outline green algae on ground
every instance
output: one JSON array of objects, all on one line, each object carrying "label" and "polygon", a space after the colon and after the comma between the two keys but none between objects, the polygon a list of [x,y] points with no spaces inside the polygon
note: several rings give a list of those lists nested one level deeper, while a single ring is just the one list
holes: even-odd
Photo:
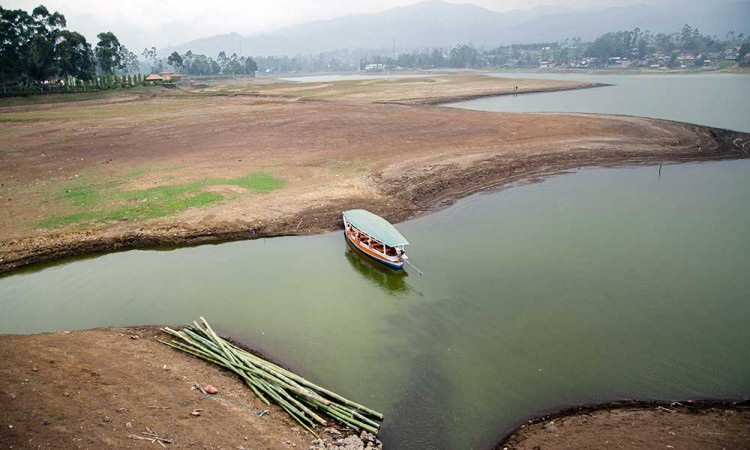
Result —
[{"label": "green algae on ground", "polygon": [[157,186],[152,188],[133,190],[124,190],[120,187],[128,178],[104,182],[87,178],[66,186],[58,198],[70,203],[80,211],[72,214],[57,216],[43,220],[40,225],[46,228],[52,228],[74,224],[99,223],[114,221],[135,221],[153,219],[177,214],[192,208],[205,207],[223,200],[238,198],[234,196],[227,196],[219,193],[204,191],[208,187],[235,186],[257,193],[265,193],[282,188],[285,182],[267,173],[259,172],[232,179],[206,179],[184,184]]}]

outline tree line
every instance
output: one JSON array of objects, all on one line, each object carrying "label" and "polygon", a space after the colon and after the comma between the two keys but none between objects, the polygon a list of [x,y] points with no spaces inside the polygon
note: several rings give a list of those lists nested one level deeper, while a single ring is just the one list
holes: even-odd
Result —
[{"label": "tree line", "polygon": [[582,42],[581,38],[569,39],[557,42],[508,45],[485,49],[477,49],[469,44],[446,49],[427,49],[405,52],[395,56],[373,55],[360,59],[359,70],[366,70],[369,65],[381,65],[391,68],[469,68],[500,67],[506,65],[526,67],[537,66],[544,61],[560,65],[571,65],[583,58],[591,58],[596,60],[595,65],[606,65],[610,58],[625,58],[644,61],[654,54],[668,55],[672,64],[682,52],[696,56],[695,65],[707,58],[699,56],[711,53],[720,53],[732,48],[740,48],[734,55],[740,65],[746,66],[750,65],[745,57],[750,51],[750,38],[741,33],[730,32],[722,39],[701,34],[699,30],[686,24],[679,32],[652,34],[639,28],[629,31],[612,32],[606,33],[590,42]]},{"label": "tree line", "polygon": [[324,53],[314,56],[266,56],[255,59],[221,51],[216,58],[200,54],[174,52],[165,58],[158,55],[155,47],[147,48],[141,53],[142,59],[122,45],[112,32],[102,32],[97,35],[98,42],[93,47],[81,33],[67,29],[66,17],[41,5],[30,12],[0,8],[0,81],[2,92],[7,94],[118,88],[136,86],[146,83],[141,71],[160,73],[170,71],[191,75],[255,75],[256,71],[267,72],[339,71],[391,68],[476,68],[509,66],[532,67],[546,61],[556,65],[575,65],[584,58],[590,59],[594,65],[606,65],[610,58],[626,58],[647,64],[650,56],[658,54],[670,61],[667,65],[674,66],[683,53],[695,55],[694,64],[701,65],[707,54],[725,52],[728,48],[739,49],[732,55],[740,65],[749,66],[750,39],[742,33],[728,32],[723,39],[702,35],[697,28],[686,25],[678,32],[653,34],[639,29],[606,33],[590,42],[582,42],[580,38],[548,43],[524,44],[478,49],[469,44],[448,48],[432,48],[407,51],[387,56],[385,50],[358,49]]},{"label": "tree line", "polygon": [[730,46],[741,46],[747,42],[744,33],[727,32],[724,40],[701,34],[698,29],[685,24],[680,31],[671,34],[661,33],[653,35],[648,31],[642,32],[639,27],[631,31],[610,32],[603,35],[594,40],[589,46],[586,53],[589,56],[604,59],[615,57],[632,57],[643,60],[648,54],[659,53],[669,56],[675,52],[684,52],[695,55],[723,51]]},{"label": "tree line", "polygon": [[97,75],[112,76],[117,69],[125,74],[137,72],[138,61],[136,56],[120,43],[116,36],[111,32],[102,32],[97,35],[98,41],[94,48],[79,32],[66,29],[67,24],[64,16],[56,11],[52,13],[41,4],[29,13],[22,10],[11,10],[0,7],[0,82],[5,93],[9,85],[20,89],[45,91],[52,88],[51,80],[61,80],[70,87],[82,87],[86,84],[104,84],[96,81]]},{"label": "tree line", "polygon": [[[138,56],[126,48],[112,32],[102,32],[97,35],[98,42],[93,47],[81,33],[67,29],[66,17],[58,12],[51,12],[41,4],[29,13],[21,9],[13,10],[0,7],[0,75],[1,93],[6,95],[54,92],[71,92],[132,87],[147,83],[141,73],[141,62]],[[254,75],[258,68],[257,63],[250,57],[228,56],[222,51],[216,60],[202,55],[195,55],[188,51],[184,56],[174,52],[166,60],[157,56],[156,47],[143,50],[142,56],[151,70],[158,73],[170,70],[192,75],[241,74]]]},{"label": "tree line", "polygon": [[152,47],[143,49],[142,56],[153,73],[163,72],[166,68],[165,64],[171,67],[171,70],[188,75],[246,75],[254,76],[258,69],[258,65],[252,57],[239,56],[234,52],[230,57],[222,50],[216,59],[200,54],[195,54],[189,50],[181,56],[176,50],[165,59],[158,56],[156,48]]}]

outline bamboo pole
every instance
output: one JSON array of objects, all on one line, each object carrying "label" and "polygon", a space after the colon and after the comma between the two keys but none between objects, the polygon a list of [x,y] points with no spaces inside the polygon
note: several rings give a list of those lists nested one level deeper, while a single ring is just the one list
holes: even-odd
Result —
[{"label": "bamboo pole", "polygon": [[164,344],[224,368],[238,375],[264,403],[270,404],[269,399],[274,401],[296,421],[318,438],[313,428],[317,424],[326,426],[326,420],[315,411],[323,413],[346,426],[356,430],[361,429],[377,434],[383,415],[313,383],[296,374],[240,348],[220,337],[203,317],[199,317],[200,322],[194,321],[181,331],[166,327],[161,330],[173,337],[171,342],[160,340]]}]

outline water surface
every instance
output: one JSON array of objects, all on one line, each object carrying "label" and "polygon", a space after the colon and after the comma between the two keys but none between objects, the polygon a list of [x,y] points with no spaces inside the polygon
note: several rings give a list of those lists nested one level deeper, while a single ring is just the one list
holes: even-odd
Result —
[{"label": "water surface", "polygon": [[489,97],[470,101],[454,103],[447,106],[471,109],[508,112],[574,112],[631,115],[673,120],[741,131],[750,133],[750,76],[718,73],[704,74],[670,74],[610,75],[518,73],[492,74],[498,77],[556,79],[611,84],[612,86],[590,89],[510,96]]},{"label": "water surface", "polygon": [[572,403],[627,398],[743,397],[750,395],[750,279],[746,274],[750,261],[750,160],[673,166],[629,169],[587,170],[494,194],[472,196],[443,211],[398,225],[409,241],[412,259],[427,275],[393,272],[373,265],[348,251],[341,232],[311,237],[287,237],[163,251],[127,251],[0,277],[0,333],[26,333],[110,326],[184,323],[203,315],[220,331],[242,340],[299,370],[305,377],[386,413],[382,437],[388,449],[490,449],[500,433],[538,411]]}]

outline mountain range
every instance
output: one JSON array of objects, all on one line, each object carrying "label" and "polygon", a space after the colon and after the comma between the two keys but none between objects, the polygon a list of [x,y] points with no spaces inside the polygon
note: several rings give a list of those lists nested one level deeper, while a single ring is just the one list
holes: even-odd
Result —
[{"label": "mountain range", "polygon": [[315,54],[346,49],[383,49],[395,46],[400,49],[443,47],[470,43],[478,47],[489,47],[517,43],[552,42],[576,36],[588,41],[610,31],[632,30],[636,27],[653,33],[678,31],[684,24],[688,24],[705,34],[723,37],[727,31],[750,33],[750,0],[715,0],[704,2],[676,0],[665,3],[583,10],[560,7],[539,7],[528,10],[499,13],[475,5],[429,1],[391,9],[380,13],[345,16],[329,20],[311,22],[280,29],[274,33],[241,35],[237,33],[212,36],[159,50],[160,55],[167,55],[174,51],[184,54],[188,49],[194,53],[215,56],[221,51],[243,55],[282,55]]}]

